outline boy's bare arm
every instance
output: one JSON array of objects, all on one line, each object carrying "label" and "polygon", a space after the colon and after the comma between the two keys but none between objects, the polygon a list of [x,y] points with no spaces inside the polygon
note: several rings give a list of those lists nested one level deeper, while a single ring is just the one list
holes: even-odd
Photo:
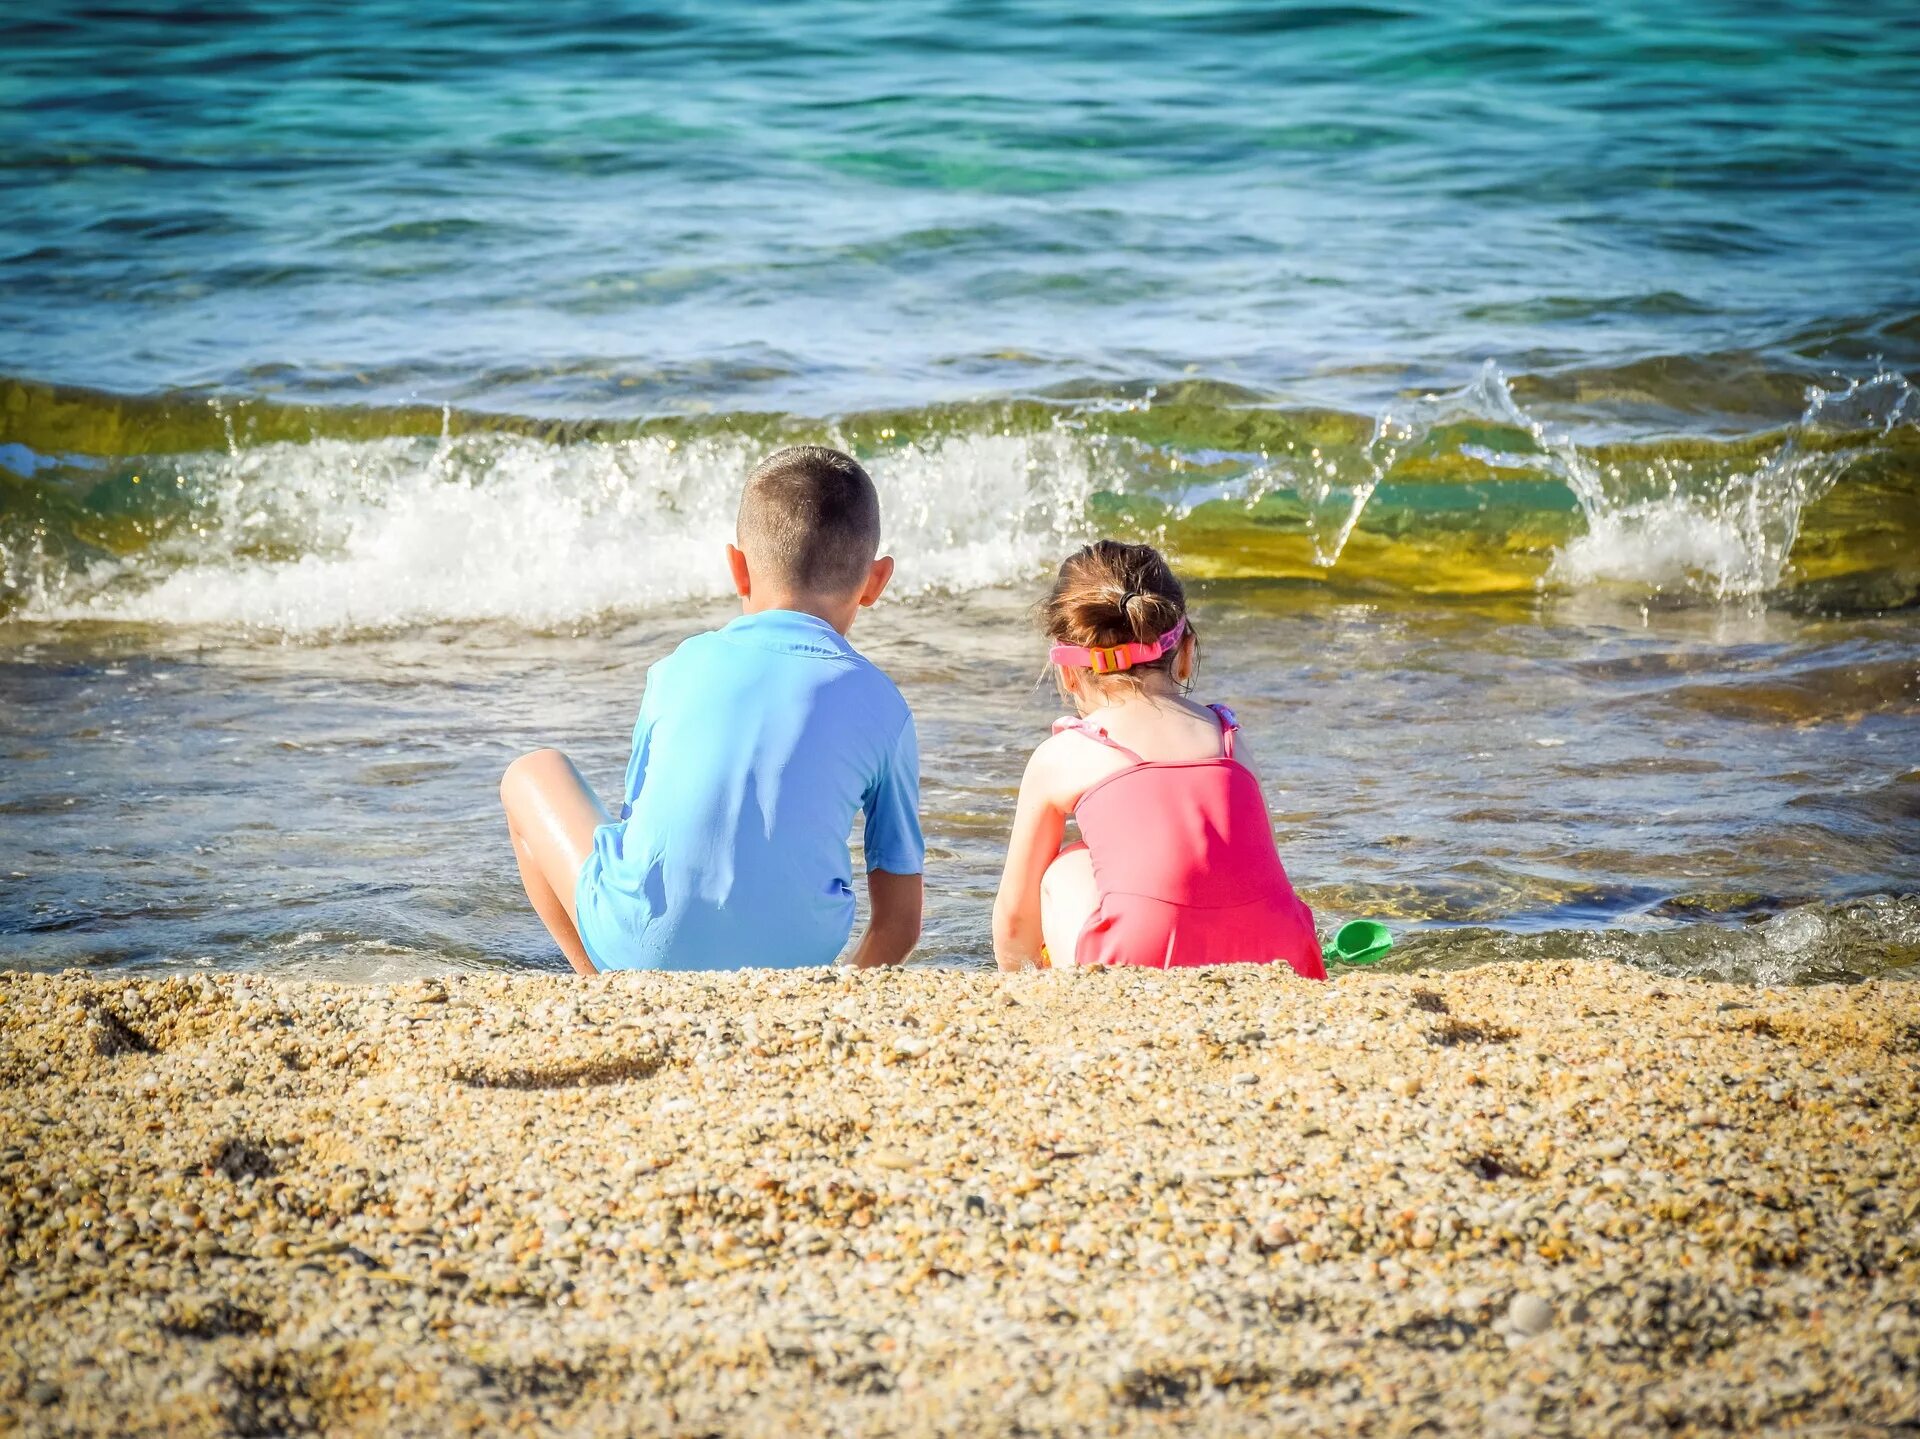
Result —
[{"label": "boy's bare arm", "polygon": [[870,868],[868,875],[870,915],[868,928],[850,960],[855,967],[874,967],[899,963],[911,953],[920,936],[924,895],[923,877],[919,874],[897,874]]}]

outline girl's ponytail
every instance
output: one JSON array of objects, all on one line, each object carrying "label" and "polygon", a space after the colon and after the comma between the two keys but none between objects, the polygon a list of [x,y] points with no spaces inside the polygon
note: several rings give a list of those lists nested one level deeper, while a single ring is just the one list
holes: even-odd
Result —
[{"label": "girl's ponytail", "polygon": [[[1163,556],[1153,546],[1100,539],[1069,556],[1061,566],[1053,588],[1041,606],[1041,624],[1052,644],[1097,648],[1133,643],[1152,644],[1187,618],[1185,590]],[[1172,671],[1179,646],[1175,650],[1126,672]]]}]

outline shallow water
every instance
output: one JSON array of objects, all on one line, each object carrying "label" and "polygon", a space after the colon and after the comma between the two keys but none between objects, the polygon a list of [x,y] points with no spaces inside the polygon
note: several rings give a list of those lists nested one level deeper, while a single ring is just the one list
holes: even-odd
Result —
[{"label": "shallow water", "polygon": [[1177,5],[647,10],[363,5],[353,32],[283,5],[0,18],[0,153],[0,895],[0,963],[390,975],[438,966],[554,963],[517,893],[492,790],[516,750],[560,742],[611,788],[647,662],[726,612],[719,552],[743,470],[776,441],[825,438],[857,450],[881,483],[900,590],[855,632],[916,705],[926,760],[931,962],[982,963],[991,890],[1020,763],[1053,714],[1027,612],[1050,561],[1099,531],[1156,539],[1194,579],[1208,697],[1236,704],[1263,759],[1286,862],[1325,920],[1379,914],[1401,929],[1401,966],[1576,954],[1768,983],[1917,972],[1920,938],[1920,186],[1920,39],[1877,14],[1829,4],[1769,17],[1693,0],[1645,17],[1520,4],[1324,9]]},{"label": "shallow water", "polygon": [[[1413,929],[1396,960],[1423,965],[1520,954],[1608,953],[1660,968],[1765,981],[1920,971],[1920,772],[1914,769],[1914,616],[1829,621],[1777,614],[1659,613],[1576,601],[1388,606],[1329,601],[1253,583],[1212,583],[1197,608],[1208,652],[1204,693],[1232,698],[1258,748],[1289,869],[1324,919],[1372,913]],[[31,965],[208,966],[386,977],[432,966],[554,962],[508,865],[491,786],[515,750],[562,742],[603,787],[617,786],[643,670],[686,626],[725,618],[712,604],[566,637],[481,627],[288,646],[183,643],[140,630],[60,631],[17,648],[0,667],[0,745],[9,765],[0,866],[13,877],[0,913],[9,963]],[[995,592],[883,606],[855,634],[900,681],[923,725],[931,914],[924,957],[976,964],[989,952],[988,907],[1023,758],[1054,712],[1013,593]]]}]

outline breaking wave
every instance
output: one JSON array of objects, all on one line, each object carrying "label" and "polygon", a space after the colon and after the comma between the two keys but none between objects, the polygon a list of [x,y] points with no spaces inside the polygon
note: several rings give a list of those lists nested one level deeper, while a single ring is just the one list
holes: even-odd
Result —
[{"label": "breaking wave", "polygon": [[[504,620],[547,627],[728,593],[721,548],[731,537],[738,482],[760,452],[744,440],[647,438],[558,446],[524,438],[481,435],[433,442],[399,439],[274,444],[152,468],[138,480],[184,496],[185,514],[151,542],[125,555],[69,559],[41,541],[22,566],[23,618],[62,621],[93,619],[184,625],[244,624],[296,635],[449,621]],[[1062,544],[1059,516],[1078,516],[1095,484],[1091,466],[1058,436],[980,435],[898,452],[884,468],[889,543],[914,588],[974,589],[1029,572]]]},{"label": "breaking wave", "polygon": [[1160,539],[1203,579],[1283,581],[1357,593],[1488,594],[1600,588],[1676,602],[1768,602],[1864,609],[1913,603],[1920,590],[1920,406],[1905,378],[1889,372],[1811,390],[1799,421],[1752,434],[1587,442],[1528,412],[1492,365],[1463,389],[1398,400],[1373,417],[1293,407],[1204,382],[1077,397],[998,401],[820,421],[749,415],[624,422],[548,422],[441,410],[309,408],[199,397],[128,399],[4,380],[0,394],[0,614],[24,621],[243,627],[292,637],[481,619],[555,628],[721,594],[738,481],[758,455],[786,439],[822,439],[859,452],[883,489],[887,536],[907,591],[965,591],[1031,579],[1073,543],[1102,530]]}]

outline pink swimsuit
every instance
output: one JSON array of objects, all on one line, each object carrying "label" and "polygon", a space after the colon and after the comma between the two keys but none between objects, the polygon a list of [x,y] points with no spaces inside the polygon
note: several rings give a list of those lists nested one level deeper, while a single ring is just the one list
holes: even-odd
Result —
[{"label": "pink swimsuit", "polygon": [[1054,731],[1071,730],[1121,752],[1135,763],[1087,788],[1076,805],[1075,816],[1091,859],[1099,902],[1076,942],[1075,963],[1156,967],[1284,961],[1304,977],[1324,979],[1326,974],[1309,907],[1294,893],[1279,857],[1263,795],[1253,774],[1232,756],[1237,723],[1229,708],[1214,705],[1222,730],[1222,753],[1212,760],[1147,762],[1086,721],[1060,720]]}]

